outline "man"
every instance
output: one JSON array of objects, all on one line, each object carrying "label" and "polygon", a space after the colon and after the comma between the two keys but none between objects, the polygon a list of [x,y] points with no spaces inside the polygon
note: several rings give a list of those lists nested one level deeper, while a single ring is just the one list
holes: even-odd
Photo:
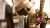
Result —
[{"label": "man", "polygon": [[[10,2],[7,1],[7,0],[3,1],[5,2],[5,15],[7,23],[7,28],[14,28],[13,20],[12,16],[13,18],[12,13],[12,5],[8,3]],[[11,4],[11,0],[10,1]]]},{"label": "man", "polygon": [[42,23],[40,24],[40,28],[45,28],[48,20],[48,17],[46,13],[44,11],[43,15],[44,13],[44,19]]}]

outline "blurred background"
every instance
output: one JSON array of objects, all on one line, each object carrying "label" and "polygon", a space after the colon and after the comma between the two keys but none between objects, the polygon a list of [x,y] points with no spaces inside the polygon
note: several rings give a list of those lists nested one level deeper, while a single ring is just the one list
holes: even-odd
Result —
[{"label": "blurred background", "polygon": [[[29,19],[27,19],[28,16],[22,15],[22,16],[20,15],[20,16],[16,16],[17,15],[12,13],[12,10],[13,10],[13,5],[14,5],[13,2],[14,0],[0,0],[0,28],[34,28],[34,25],[31,23],[30,24],[32,24],[32,25],[29,26],[29,24],[28,24],[29,22],[27,20],[29,20]],[[44,2],[43,2],[43,0],[32,0],[30,1],[33,6],[32,7],[35,9],[36,14],[38,14],[39,11],[40,9],[43,10],[43,12],[45,12],[45,14],[46,16],[45,16],[45,21],[46,23],[42,23],[43,24],[37,25],[37,27],[35,27],[35,28],[50,28],[50,0],[44,0]],[[43,6],[43,7],[40,8],[40,6]],[[43,3],[44,3],[44,6],[43,6]],[[30,18],[31,16],[29,16]],[[33,18],[32,20],[34,20]],[[39,2],[42,1],[42,2]],[[42,3],[42,5],[41,4]],[[43,9],[42,9],[43,8]],[[39,14],[40,15],[40,14]],[[32,22],[32,21],[31,22]]]}]

